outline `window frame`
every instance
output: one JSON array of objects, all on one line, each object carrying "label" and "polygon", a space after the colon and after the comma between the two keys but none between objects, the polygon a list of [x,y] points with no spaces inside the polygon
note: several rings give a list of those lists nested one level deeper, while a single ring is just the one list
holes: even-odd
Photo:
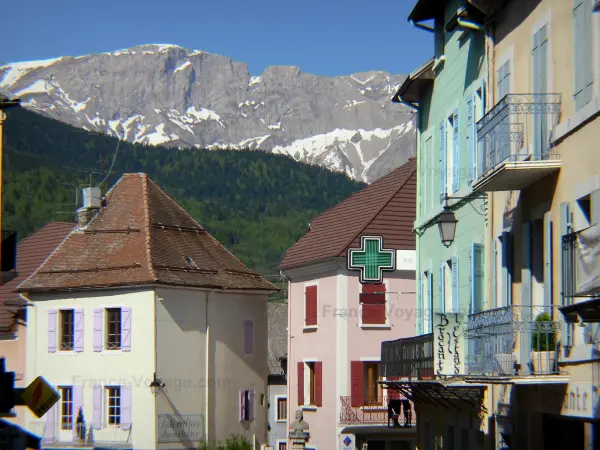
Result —
[{"label": "window frame", "polygon": [[[318,329],[319,323],[319,313],[318,315],[319,307],[319,298],[320,294],[319,281],[311,282],[304,283],[303,288],[303,330],[308,331],[312,331]],[[317,312],[316,317],[316,324],[312,325],[307,325],[307,307],[306,288],[315,286],[317,291],[316,300],[316,308]]]},{"label": "window frame", "polygon": [[[75,350],[75,338],[76,340],[75,331],[75,308],[66,308],[58,310],[58,322],[59,326],[58,333],[59,340],[58,347],[59,351],[64,352],[71,352]],[[65,337],[64,333],[65,329],[64,325],[64,316],[69,313],[71,314],[70,332],[71,330],[70,336],[71,340],[70,347],[65,347]]]},{"label": "window frame", "polygon": [[[123,312],[121,307],[104,307],[105,316],[104,323],[105,328],[104,337],[104,349],[108,351],[118,351],[122,350],[123,346],[122,325],[123,327]],[[110,343],[111,329],[110,330],[111,322],[111,313],[116,313],[118,310],[118,320],[114,334],[117,338],[118,342],[114,343]]]},{"label": "window frame", "polygon": [[[287,441],[286,439],[277,439],[276,442],[276,449],[274,450],[288,450]],[[282,449],[281,445],[285,445],[284,446]]]},{"label": "window frame", "polygon": [[[279,395],[275,396],[275,422],[282,423],[288,422],[287,421],[288,399],[287,395]],[[285,408],[283,409],[285,416],[285,418],[281,418],[279,414],[280,410],[279,405],[280,400],[285,402]]]},{"label": "window frame", "polygon": [[[121,386],[110,385],[104,387],[105,393],[105,409],[106,423],[105,421],[107,427],[120,427],[122,423],[122,391]],[[118,399],[118,405],[111,405],[111,399]],[[111,409],[118,412],[118,414],[111,414]],[[117,393],[118,396],[111,395],[111,393]]]},{"label": "window frame", "polygon": [[[383,390],[377,382],[379,380],[381,373],[381,361],[363,361],[363,372],[364,402],[365,406],[379,406],[383,404]],[[376,376],[374,379],[370,380],[369,373],[369,369],[374,366],[376,366]],[[373,397],[373,391],[377,394]],[[375,371],[373,371],[373,375],[375,375]]]},{"label": "window frame", "polygon": [[[74,392],[73,386],[62,385],[58,387],[61,395],[60,401],[59,412],[59,426],[61,431],[70,431],[74,430],[74,397],[73,398]],[[64,414],[64,409],[66,405],[68,410],[70,406],[70,425],[71,426],[65,427],[64,417],[69,417],[69,415]],[[68,392],[68,396],[64,394]],[[66,399],[67,396],[70,399]]]}]

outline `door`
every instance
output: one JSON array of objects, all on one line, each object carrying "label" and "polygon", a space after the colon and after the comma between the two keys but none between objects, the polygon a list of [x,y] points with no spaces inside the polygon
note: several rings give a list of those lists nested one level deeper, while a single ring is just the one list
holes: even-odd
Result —
[{"label": "door", "polygon": [[[533,36],[533,50],[532,54],[533,64],[533,77],[534,105],[539,107],[548,101],[543,97],[548,93],[547,84],[547,60],[548,46],[547,25],[545,25]],[[534,159],[538,159],[546,153],[548,149],[548,114],[543,111],[534,111]]]},{"label": "door", "polygon": [[58,439],[59,442],[72,442],[74,437],[73,432],[75,418],[73,412],[73,388],[69,386],[59,388],[61,396],[60,401],[60,406],[58,410],[58,424],[59,428]]},{"label": "door", "polygon": [[584,422],[577,420],[570,420],[560,419],[548,416],[544,416],[543,423],[543,450],[585,450],[585,439]]},{"label": "door", "polygon": [[386,450],[385,441],[368,440],[367,442],[368,446],[368,450]]}]

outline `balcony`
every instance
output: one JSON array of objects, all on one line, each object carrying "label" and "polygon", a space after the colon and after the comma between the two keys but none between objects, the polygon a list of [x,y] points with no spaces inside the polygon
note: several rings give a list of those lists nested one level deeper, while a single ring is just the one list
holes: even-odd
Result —
[{"label": "balcony", "polygon": [[362,402],[363,404],[359,406],[355,405],[350,396],[343,396],[339,398],[341,402],[340,424],[349,425],[379,425],[381,426],[410,428],[416,425],[416,417],[413,403],[408,400],[395,398],[391,396],[383,396],[372,402]]},{"label": "balcony", "polygon": [[429,379],[433,378],[434,371],[433,350],[433,333],[430,334],[382,342],[381,356],[382,376],[388,379],[404,378],[413,379]]},{"label": "balcony", "polygon": [[468,320],[468,366],[467,371],[468,375],[485,376],[553,375],[559,375],[557,343],[560,326],[558,319],[558,311],[554,311],[555,307],[533,306],[507,306],[469,315]]},{"label": "balcony", "polygon": [[510,191],[524,189],[541,179],[559,170],[561,166],[560,155],[550,144],[553,129],[558,123],[561,107],[561,94],[508,94],[493,107],[477,124],[477,170],[472,190],[479,192]]},{"label": "balcony", "polygon": [[[74,429],[62,429],[58,423],[50,425],[43,421],[34,421],[28,427],[29,431],[34,434],[39,436],[43,436],[42,442],[44,448],[94,448],[102,447],[119,448],[131,448],[131,427],[127,430],[121,429],[120,427],[111,425],[104,425],[99,429],[92,429],[90,424],[86,424],[83,432],[84,438],[80,439]],[[51,425],[52,429],[47,428]]]}]

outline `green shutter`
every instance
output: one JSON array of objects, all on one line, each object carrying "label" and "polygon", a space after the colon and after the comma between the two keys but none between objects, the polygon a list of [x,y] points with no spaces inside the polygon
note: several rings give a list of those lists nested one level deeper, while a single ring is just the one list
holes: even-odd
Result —
[{"label": "green shutter", "polygon": [[418,283],[418,298],[417,303],[421,312],[421,319],[417,323],[417,333],[422,334],[423,327],[424,321],[424,311],[423,302],[423,293],[424,273],[420,273]]},{"label": "green shutter", "polygon": [[592,225],[596,224],[600,224],[600,189],[594,191],[590,194],[591,206],[591,223]]},{"label": "green shutter", "polygon": [[442,264],[440,268],[439,291],[440,303],[440,307],[439,311],[441,312],[445,312],[445,263],[442,263]]},{"label": "green shutter", "polygon": [[457,256],[451,258],[452,272],[451,271],[452,280],[452,312],[456,313],[460,313],[459,288],[459,269],[458,262],[459,260]]},{"label": "green shutter", "polygon": [[459,115],[459,109],[457,108],[453,114],[453,123],[454,129],[453,138],[453,161],[452,174],[453,178],[452,183],[452,190],[455,194],[460,188],[460,176],[461,172],[460,167],[460,138]]},{"label": "green shutter", "polygon": [[476,108],[476,94],[472,98],[467,101],[467,142],[468,164],[468,183],[470,186],[474,178],[475,162],[475,140],[476,136],[475,129],[475,116],[474,116]]},{"label": "green shutter", "polygon": [[425,333],[432,333],[433,313],[433,277],[432,272],[429,272],[428,281],[428,307],[429,313],[426,319],[426,328]]},{"label": "green shutter", "polygon": [[484,279],[484,245],[473,243],[471,251],[471,297],[472,309],[473,313],[477,313],[483,311]]},{"label": "green shutter", "polygon": [[553,303],[553,267],[552,263],[553,255],[553,245],[552,241],[553,237],[553,229],[550,212],[546,212],[544,216],[544,295],[544,305],[547,309],[545,310],[550,314],[552,313],[550,308]]},{"label": "green shutter", "polygon": [[440,124],[440,159],[439,157],[440,165],[440,202],[443,203],[446,196],[447,191],[446,186],[446,122],[445,118]]}]

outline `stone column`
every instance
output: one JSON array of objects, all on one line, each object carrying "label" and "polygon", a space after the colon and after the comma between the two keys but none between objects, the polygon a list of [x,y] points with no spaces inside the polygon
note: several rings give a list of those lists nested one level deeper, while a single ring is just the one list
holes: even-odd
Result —
[{"label": "stone column", "polygon": [[290,425],[290,430],[288,438],[291,444],[292,450],[304,450],[307,442],[310,438],[309,429],[308,423],[304,421],[302,411],[298,410],[296,413],[296,418],[294,422]]}]

